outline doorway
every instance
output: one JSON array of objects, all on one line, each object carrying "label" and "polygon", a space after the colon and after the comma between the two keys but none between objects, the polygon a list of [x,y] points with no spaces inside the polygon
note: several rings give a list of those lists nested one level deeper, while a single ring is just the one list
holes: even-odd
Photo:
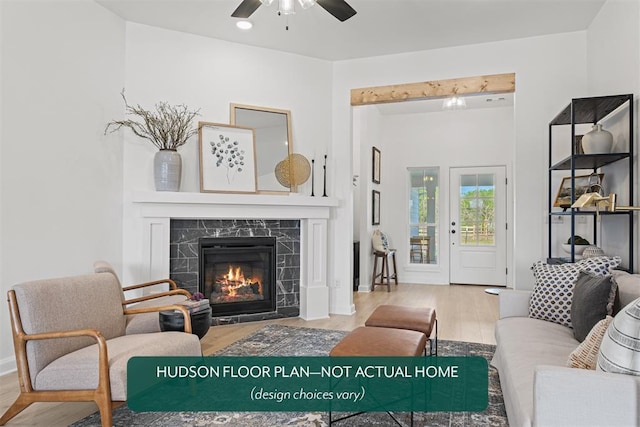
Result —
[{"label": "doorway", "polygon": [[492,167],[480,167],[450,168],[450,219],[449,223],[450,241],[450,284],[468,284],[506,286],[507,270],[506,171],[506,166],[496,166]]}]

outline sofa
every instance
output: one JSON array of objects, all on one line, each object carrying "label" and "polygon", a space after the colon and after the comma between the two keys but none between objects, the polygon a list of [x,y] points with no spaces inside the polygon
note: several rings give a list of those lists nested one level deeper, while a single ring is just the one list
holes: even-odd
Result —
[{"label": "sofa", "polygon": [[[510,427],[537,426],[583,426],[640,426],[640,376],[629,375],[568,367],[568,359],[581,343],[575,338],[573,328],[553,322],[529,317],[532,291],[503,290],[499,294],[499,319],[496,324],[495,331],[497,346],[491,365],[498,370],[507,415]],[[617,287],[618,306],[623,308],[640,296],[640,276],[621,272],[623,279],[613,280]]]}]

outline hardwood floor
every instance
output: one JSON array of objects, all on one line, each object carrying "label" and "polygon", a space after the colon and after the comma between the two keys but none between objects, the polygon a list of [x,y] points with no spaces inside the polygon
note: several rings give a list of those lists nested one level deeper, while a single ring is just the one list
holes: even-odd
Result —
[{"label": "hardwood floor", "polygon": [[[203,353],[207,355],[219,350],[259,329],[266,324],[275,323],[285,325],[325,329],[350,330],[363,325],[370,313],[380,304],[394,304],[412,306],[428,306],[436,308],[438,321],[438,335],[440,339],[495,344],[494,333],[494,326],[498,316],[498,297],[484,292],[485,286],[463,286],[459,285],[443,286],[401,284],[387,292],[381,288],[371,293],[354,293],[354,302],[357,312],[353,315],[333,315],[329,318],[310,321],[294,318],[213,327],[202,340]],[[98,409],[94,403],[68,403],[35,403],[9,422],[6,426],[66,426],[89,415]],[[0,414],[5,411],[18,395],[19,387],[16,373],[0,376]]]}]

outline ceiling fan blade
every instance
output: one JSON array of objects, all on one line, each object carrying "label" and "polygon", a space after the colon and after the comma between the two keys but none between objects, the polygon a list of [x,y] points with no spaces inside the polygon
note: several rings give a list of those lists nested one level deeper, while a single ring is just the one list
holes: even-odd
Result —
[{"label": "ceiling fan blade", "polygon": [[357,13],[345,0],[317,0],[316,2],[329,13],[342,22],[343,22],[350,18]]},{"label": "ceiling fan blade", "polygon": [[262,3],[260,0],[243,0],[240,4],[232,14],[231,16],[237,18],[247,18],[251,16],[257,9]]}]

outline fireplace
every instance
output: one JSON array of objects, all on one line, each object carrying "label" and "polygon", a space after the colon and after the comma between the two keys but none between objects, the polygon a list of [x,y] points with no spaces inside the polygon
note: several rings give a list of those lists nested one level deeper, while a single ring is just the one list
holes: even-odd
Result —
[{"label": "fireplace", "polygon": [[213,317],[222,316],[268,312],[276,311],[276,237],[204,237],[199,239],[198,249],[199,263],[199,279],[198,288],[210,302]]}]

